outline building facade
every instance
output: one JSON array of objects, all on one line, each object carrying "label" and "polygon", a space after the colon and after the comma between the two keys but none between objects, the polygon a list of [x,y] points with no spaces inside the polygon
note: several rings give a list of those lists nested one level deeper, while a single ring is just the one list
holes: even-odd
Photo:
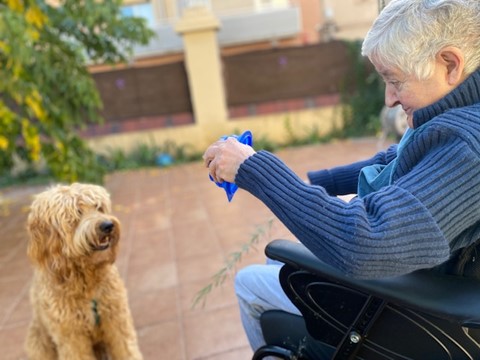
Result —
[{"label": "building facade", "polygon": [[[225,67],[233,57],[245,54],[270,56],[274,61],[273,76],[286,74],[298,60],[282,52],[277,57],[264,53],[286,49],[309,47],[339,39],[362,39],[378,13],[378,0],[151,0],[147,1],[125,0],[122,12],[124,16],[143,16],[157,35],[148,45],[136,47],[130,63],[116,67],[92,66],[90,70],[97,79],[103,79],[100,84],[102,98],[118,104],[121,123],[107,124],[104,130],[87,133],[98,150],[105,144],[121,146],[127,148],[147,137],[160,142],[168,140],[180,144],[197,144],[200,149],[218,136],[245,128],[254,129],[259,136],[268,136],[271,140],[280,142],[286,138],[285,118],[295,122],[295,127],[318,128],[321,133],[328,133],[338,119],[334,119],[335,94],[329,94],[326,98],[315,96],[291,99],[282,98],[261,104],[248,104],[232,109],[227,102],[233,97],[225,92],[230,79],[226,79]],[[152,97],[161,98],[171,106],[181,95],[190,97],[185,111],[175,114],[164,114],[167,105],[155,110],[156,101]],[[125,98],[126,90],[136,87],[137,93],[151,99],[142,104],[135,98]],[[172,80],[163,91],[158,90],[158,84],[164,83],[173,71],[181,76],[180,80]],[[140,104],[142,109],[127,114]],[[162,71],[160,67],[170,66],[172,70]],[[273,109],[270,113],[257,109]],[[332,68],[327,65],[326,72],[332,72]],[[263,72],[258,77],[266,77]],[[235,121],[231,121],[235,112]],[[184,79],[181,74],[184,68]]]}]

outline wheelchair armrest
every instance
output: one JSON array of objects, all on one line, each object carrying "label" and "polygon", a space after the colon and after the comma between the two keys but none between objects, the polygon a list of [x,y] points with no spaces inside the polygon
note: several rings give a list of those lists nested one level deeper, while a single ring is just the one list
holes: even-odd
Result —
[{"label": "wheelchair armrest", "polygon": [[302,269],[311,273],[320,275],[330,281],[344,285],[414,310],[424,312],[462,325],[467,327],[480,328],[480,280],[469,278],[440,274],[432,271],[422,270],[396,277],[366,280],[355,279],[347,276],[336,269],[320,260],[305,247],[299,243],[287,240],[275,240],[267,245],[265,252],[268,257],[278,260],[297,269]]}]

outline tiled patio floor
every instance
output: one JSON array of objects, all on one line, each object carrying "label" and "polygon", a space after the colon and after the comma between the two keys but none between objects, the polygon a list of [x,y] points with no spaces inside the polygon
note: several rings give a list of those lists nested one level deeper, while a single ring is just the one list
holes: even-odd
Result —
[{"label": "tiled patio floor", "polygon": [[[206,305],[192,308],[192,301],[197,292],[211,282],[211,277],[223,268],[228,255],[240,249],[259,228],[264,228],[273,215],[262,203],[242,189],[236,194],[232,202],[228,204],[224,191],[209,182],[206,169],[199,162],[165,169],[150,169],[116,173],[108,177],[106,185],[112,196],[115,214],[120,218],[123,226],[120,255],[117,262],[128,289],[130,302],[142,352],[146,360],[243,360],[252,358],[239,318],[231,278],[227,278],[221,287],[215,288],[206,298]],[[28,301],[28,289],[32,272],[26,256],[26,243],[25,220],[31,196],[43,187],[2,189],[0,193],[0,359],[25,359],[23,343],[31,313]],[[277,154],[302,177],[307,170],[324,168],[365,158],[377,151],[377,140],[373,138],[334,142],[328,144],[282,150]],[[264,261],[263,248],[267,240],[261,240],[257,249],[244,257],[239,266]],[[275,220],[267,238],[291,237],[288,231]]]}]

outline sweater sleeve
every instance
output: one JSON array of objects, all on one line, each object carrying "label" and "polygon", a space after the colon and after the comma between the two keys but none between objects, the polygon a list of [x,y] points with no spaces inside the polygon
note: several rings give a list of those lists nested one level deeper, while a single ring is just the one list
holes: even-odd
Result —
[{"label": "sweater sleeve", "polygon": [[386,150],[378,153],[374,156],[368,159],[356,162],[348,165],[340,166],[329,169],[308,172],[307,174],[310,184],[322,186],[329,194],[335,196],[353,194],[357,192],[358,179],[360,171],[363,167],[376,164],[382,164],[386,165],[396,157],[397,144],[391,146]]},{"label": "sweater sleeve", "polygon": [[[306,247],[322,260],[351,276],[361,278],[371,278],[397,275],[437,265],[448,259],[450,251],[448,242],[428,208],[415,194],[413,190],[419,187],[411,177],[409,186],[404,188],[397,185],[391,185],[362,199],[356,198],[348,203],[329,195],[323,187],[307,185],[279,159],[272,154],[264,151],[260,151],[246,160],[241,166],[236,178],[237,185],[251,193],[265,203],[272,211]],[[437,169],[433,168],[428,175],[430,179],[435,179]],[[442,201],[434,193],[428,203]]]},{"label": "sweater sleeve", "polygon": [[[431,121],[431,125],[417,134],[413,146],[405,147],[405,156],[401,156],[396,172],[393,176],[394,185],[409,191],[429,212],[449,244],[452,250],[468,245],[477,240],[480,229],[480,168],[480,144],[478,140],[480,136],[480,103],[476,107],[476,113],[466,109],[447,112]],[[415,159],[416,165],[412,168],[408,163],[407,159]]]}]

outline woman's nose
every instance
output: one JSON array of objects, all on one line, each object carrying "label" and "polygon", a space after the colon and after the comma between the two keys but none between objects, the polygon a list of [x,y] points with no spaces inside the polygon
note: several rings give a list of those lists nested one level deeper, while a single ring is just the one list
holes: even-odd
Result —
[{"label": "woman's nose", "polygon": [[388,107],[393,107],[399,104],[398,98],[395,90],[391,86],[387,84],[385,90],[385,105]]}]

